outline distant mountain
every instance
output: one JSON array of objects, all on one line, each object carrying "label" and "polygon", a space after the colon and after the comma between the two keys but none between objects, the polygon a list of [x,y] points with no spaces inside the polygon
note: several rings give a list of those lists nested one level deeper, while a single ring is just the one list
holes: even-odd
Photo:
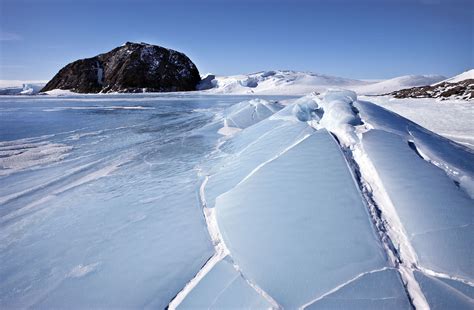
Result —
[{"label": "distant mountain", "polygon": [[194,90],[201,79],[198,70],[195,65],[185,54],[169,49],[144,43],[135,43],[127,42],[127,43],[108,52],[94,57],[75,61],[63,67],[41,91],[44,92],[56,89],[68,90],[79,93],[142,92],[156,92],[189,91]]},{"label": "distant mountain", "polygon": [[474,69],[472,69],[463,73],[453,77],[431,85],[418,87],[414,87],[395,91],[390,94],[396,98],[436,98],[445,99],[449,98],[454,99],[470,100],[474,99]]}]

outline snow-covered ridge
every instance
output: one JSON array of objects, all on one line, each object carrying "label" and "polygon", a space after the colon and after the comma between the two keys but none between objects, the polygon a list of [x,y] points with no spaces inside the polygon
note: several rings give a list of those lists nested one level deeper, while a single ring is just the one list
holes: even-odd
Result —
[{"label": "snow-covered ridge", "polygon": [[316,91],[322,91],[329,87],[347,87],[357,85],[366,85],[368,82],[363,81],[307,72],[302,72],[287,70],[275,70],[273,71],[264,71],[245,75],[225,76],[217,76],[213,79],[209,81],[205,80],[198,89],[209,89],[208,92],[230,94],[287,94],[291,95],[298,94],[304,94]]},{"label": "snow-covered ridge", "polygon": [[407,75],[386,80],[367,85],[361,86],[350,87],[350,89],[355,91],[359,94],[364,95],[376,95],[385,94],[402,89],[420,86],[430,85],[446,78],[440,75]]},{"label": "snow-covered ridge", "polygon": [[444,82],[453,83],[455,83],[470,79],[474,79],[474,69],[470,69],[460,74],[450,78],[446,79],[435,84],[440,84]]},{"label": "snow-covered ridge", "polygon": [[409,75],[381,81],[373,81],[357,80],[307,72],[302,72],[287,70],[277,70],[273,71],[265,71],[246,75],[224,76],[220,76],[208,75],[201,83],[198,89],[213,93],[226,94],[276,94],[303,95],[312,92],[323,92],[330,88],[340,88],[353,90],[360,94],[366,94],[370,95],[381,94],[385,94],[397,90],[409,87],[428,85],[438,82],[446,78],[444,76],[436,75]]}]

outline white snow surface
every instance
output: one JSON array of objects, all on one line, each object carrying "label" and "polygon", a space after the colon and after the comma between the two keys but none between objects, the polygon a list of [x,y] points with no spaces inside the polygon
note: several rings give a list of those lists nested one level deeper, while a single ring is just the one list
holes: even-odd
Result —
[{"label": "white snow surface", "polygon": [[356,85],[365,85],[369,83],[364,81],[336,77],[328,75],[319,74],[308,72],[302,72],[286,70],[275,70],[273,71],[264,71],[245,75],[223,76],[216,76],[212,83],[213,88],[205,91],[209,93],[226,94],[269,94],[292,95],[303,95],[315,91],[322,91],[329,87],[350,87]]},{"label": "white snow surface", "polygon": [[440,75],[406,75],[408,76],[403,76],[385,80],[367,85],[349,87],[353,90],[362,95],[377,95],[390,93],[394,91],[413,87],[430,85],[445,79],[445,77]]},{"label": "white snow surface", "polygon": [[307,72],[302,72],[286,70],[276,70],[272,71],[264,71],[245,75],[223,76],[217,76],[211,81],[206,80],[206,84],[202,88],[211,87],[204,92],[220,94],[263,94],[296,95],[303,95],[313,92],[323,92],[330,88],[340,88],[353,90],[360,94],[383,94],[406,88],[429,85],[445,79],[445,76],[435,75],[409,75],[381,81],[372,81],[351,79]]},{"label": "white snow surface", "polygon": [[434,83],[436,84],[434,85],[444,82],[454,83],[469,79],[474,79],[474,69],[470,69],[460,74],[450,78],[444,80],[438,83]]}]

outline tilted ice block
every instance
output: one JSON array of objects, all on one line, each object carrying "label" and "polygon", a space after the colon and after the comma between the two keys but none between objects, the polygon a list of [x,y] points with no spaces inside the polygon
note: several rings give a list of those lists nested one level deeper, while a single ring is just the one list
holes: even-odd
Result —
[{"label": "tilted ice block", "polygon": [[222,159],[212,163],[212,167],[208,173],[210,174],[205,193],[207,204],[211,208],[217,196],[229,190],[235,186],[261,164],[277,156],[299,140],[315,131],[304,122],[290,122],[278,120],[266,120],[246,129],[229,140],[224,143],[221,147],[222,152],[229,153]]},{"label": "tilted ice block", "polygon": [[457,182],[464,191],[474,200],[474,151],[448,139],[423,130],[412,130],[410,133],[413,139],[418,152],[427,160],[441,169],[443,169],[450,178]]},{"label": "tilted ice block", "polygon": [[474,175],[474,154],[472,150],[453,141],[438,135],[399,115],[374,104],[369,102],[362,101],[358,101],[354,103],[357,108],[364,122],[369,124],[376,129],[394,133],[400,136],[404,137],[408,140],[414,140],[416,146],[432,159],[448,164],[458,170],[470,175]]},{"label": "tilted ice block", "polygon": [[[386,258],[371,224],[368,213],[345,160],[336,143],[326,130],[316,132],[281,155],[256,169],[252,175],[231,190],[219,196],[216,201],[217,221],[225,243],[235,262],[241,269],[244,275],[258,285],[284,307],[293,308],[303,305],[363,273],[387,266]],[[260,153],[266,149],[261,147]]]},{"label": "tilted ice block", "polygon": [[458,281],[429,276],[415,270],[415,277],[418,282],[427,301],[431,309],[435,310],[438,309],[447,309],[468,310],[474,308],[474,288],[471,286]]},{"label": "tilted ice block", "polygon": [[[314,114],[316,114],[318,107],[318,106],[315,100],[315,96],[309,95],[296,100],[294,103],[291,110],[292,114],[299,120],[305,122],[310,120],[314,118],[319,118]],[[281,112],[282,115],[285,112]]]},{"label": "tilted ice block", "polygon": [[474,276],[474,270],[472,266],[472,244],[474,244],[474,232],[472,224],[474,216],[473,200],[452,181],[442,170],[420,158],[416,151],[412,150],[404,138],[387,132],[376,130],[371,130],[363,135],[363,147],[375,168],[382,184],[400,219],[409,240],[415,251],[422,266],[440,272],[472,280]]},{"label": "tilted ice block", "polygon": [[474,152],[470,149],[453,141],[438,135],[399,115],[374,104],[369,102],[362,101],[358,101],[354,103],[358,110],[364,122],[375,128],[394,133],[403,137],[408,140],[413,141],[416,148],[424,158],[445,171],[448,176],[460,184],[461,188],[469,194],[471,198],[474,198]]},{"label": "tilted ice block", "polygon": [[396,270],[392,269],[384,269],[386,270],[377,271],[365,274],[353,281],[343,286],[334,292],[309,305],[306,309],[364,309],[392,309],[396,310],[401,309],[412,309],[404,288],[402,284],[400,276]]},{"label": "tilted ice block", "polygon": [[248,284],[242,276],[227,259],[223,259],[214,266],[205,276],[190,292],[176,309],[227,309],[231,308],[236,309],[267,309],[272,306]]},{"label": "tilted ice block", "polygon": [[393,133],[405,137],[409,137],[408,127],[415,127],[419,125],[399,115],[381,107],[374,104],[370,102],[364,101],[355,101],[353,104],[358,111],[360,116],[364,123],[368,124],[376,129],[378,129]]}]

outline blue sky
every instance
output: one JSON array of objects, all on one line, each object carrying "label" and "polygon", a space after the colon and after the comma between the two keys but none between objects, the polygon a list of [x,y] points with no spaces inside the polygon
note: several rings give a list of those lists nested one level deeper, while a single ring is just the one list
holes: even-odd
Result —
[{"label": "blue sky", "polygon": [[272,69],[288,69],[310,71],[344,77],[373,79],[393,77],[408,74],[440,74],[451,76],[473,67],[473,19],[474,13],[472,1],[452,0],[377,0],[354,1],[254,0],[241,1],[219,0],[176,0],[172,1],[120,0],[0,0],[0,79],[49,79],[63,66],[76,59],[90,57],[109,50],[128,41],[142,41],[160,45],[184,52],[196,63],[201,73],[231,74],[246,73]]}]

